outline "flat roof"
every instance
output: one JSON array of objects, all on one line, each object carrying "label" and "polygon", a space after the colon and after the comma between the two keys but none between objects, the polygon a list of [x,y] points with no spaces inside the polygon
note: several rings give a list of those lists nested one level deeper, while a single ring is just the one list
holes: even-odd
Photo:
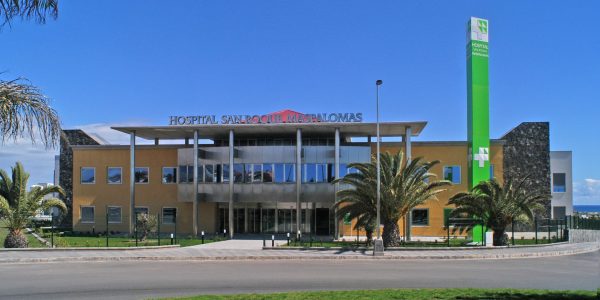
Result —
[{"label": "flat roof", "polygon": [[[227,138],[230,130],[234,130],[235,135],[240,136],[273,135],[294,135],[297,129],[301,129],[304,134],[333,134],[335,128],[339,128],[341,135],[345,137],[372,136],[376,136],[376,123],[336,123],[316,122],[314,123],[277,123],[255,124],[223,124],[189,125],[153,126],[129,126],[125,127],[119,126],[110,128],[128,134],[135,132],[135,136],[146,139],[154,139],[156,138],[165,140],[176,139],[193,138],[193,134],[195,130],[199,130],[199,138],[204,139]],[[427,121],[417,121],[413,122],[380,122],[380,135],[383,137],[396,137],[405,135],[407,127],[411,128],[411,136],[418,136],[426,125]]]}]

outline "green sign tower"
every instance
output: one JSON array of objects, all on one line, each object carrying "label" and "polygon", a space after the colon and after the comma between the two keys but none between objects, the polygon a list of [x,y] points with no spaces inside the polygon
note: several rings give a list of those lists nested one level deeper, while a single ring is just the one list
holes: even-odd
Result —
[{"label": "green sign tower", "polygon": [[[480,182],[490,179],[489,148],[489,96],[488,73],[488,37],[489,33],[488,24],[488,20],[471,17],[467,27],[467,86],[468,108],[468,123],[469,161],[468,178],[469,190]],[[483,242],[483,230],[482,226],[477,226],[473,231],[473,242]]]}]

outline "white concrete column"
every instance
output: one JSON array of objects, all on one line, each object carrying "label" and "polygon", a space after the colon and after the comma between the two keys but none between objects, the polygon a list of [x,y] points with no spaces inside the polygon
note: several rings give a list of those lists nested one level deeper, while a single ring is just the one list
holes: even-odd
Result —
[{"label": "white concrete column", "polygon": [[228,231],[231,239],[234,235],[234,213],[233,209],[234,204],[233,199],[234,201],[234,131],[230,129],[229,134],[229,206],[228,204],[229,227]]},{"label": "white concrete column", "polygon": [[296,230],[300,230],[301,218],[301,207],[300,203],[301,197],[301,186],[302,180],[301,176],[302,158],[302,133],[300,128],[298,128],[296,134],[296,215]]},{"label": "white concrete column", "polygon": [[135,219],[135,164],[135,131],[130,133],[130,193],[130,204],[129,227],[129,233],[132,237],[134,233],[135,224],[136,220]]},{"label": "white concrete column", "polygon": [[[335,146],[334,153],[334,175],[336,179],[340,177],[340,133],[339,128],[335,128],[335,135],[334,142]],[[340,233],[339,230],[339,223],[337,212],[337,208],[334,212],[334,236],[336,239],[339,238]],[[339,183],[336,183],[334,190],[334,203],[337,202],[337,193],[339,190]]]},{"label": "white concrete column", "polygon": [[194,158],[193,164],[194,168],[193,173],[193,227],[193,233],[194,237],[198,237],[198,225],[199,221],[198,202],[198,170],[199,165],[198,164],[198,130],[194,130],[193,143],[194,141],[193,148],[193,160]]},{"label": "white concrete column", "polygon": [[[412,130],[410,126],[408,126],[405,130],[405,135],[403,136],[404,144],[404,152],[405,156],[406,164],[410,163],[412,159],[412,149],[411,140]],[[410,241],[411,237],[411,231],[412,223],[411,219],[412,211],[409,211],[405,217],[404,216],[405,224],[405,239],[406,241]]]}]

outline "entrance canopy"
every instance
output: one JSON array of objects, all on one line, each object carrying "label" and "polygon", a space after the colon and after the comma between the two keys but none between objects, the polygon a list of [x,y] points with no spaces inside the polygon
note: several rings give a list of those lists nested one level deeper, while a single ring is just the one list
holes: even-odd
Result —
[{"label": "entrance canopy", "polygon": [[[376,136],[376,123],[333,123],[320,122],[316,123],[278,123],[256,124],[223,124],[189,125],[153,126],[142,126],[112,127],[112,129],[128,134],[133,133],[138,137],[151,140],[154,139],[169,140],[191,138],[194,136],[194,131],[198,131],[200,137],[206,139],[210,139],[227,137],[230,130],[233,130],[237,136],[276,135],[295,135],[297,129],[301,129],[304,134],[324,135],[331,134],[338,128],[342,136],[349,137],[357,137]],[[426,121],[418,121],[414,122],[384,122],[380,123],[380,135],[383,137],[396,137],[405,136],[408,127],[411,136],[418,136],[426,125]]]}]

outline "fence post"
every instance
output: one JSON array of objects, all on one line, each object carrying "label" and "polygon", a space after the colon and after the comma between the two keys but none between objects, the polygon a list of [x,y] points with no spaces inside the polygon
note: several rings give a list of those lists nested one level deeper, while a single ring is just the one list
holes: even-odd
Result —
[{"label": "fence post", "polygon": [[109,245],[109,215],[108,206],[106,206],[106,246],[108,249]]},{"label": "fence post", "polygon": [[161,220],[160,219],[160,213],[158,213],[157,216],[157,232],[158,246],[162,245],[161,244],[160,235],[161,234],[160,227]]},{"label": "fence post", "polygon": [[515,243],[515,239],[514,234],[515,236],[514,227],[514,219],[512,219],[511,223],[512,239],[512,244],[514,247]]},{"label": "fence post", "polygon": [[54,214],[51,214],[51,248],[54,248]]},{"label": "fence post", "polygon": [[138,218],[138,214],[136,211],[135,213],[135,246],[138,247],[138,220],[137,216]]},{"label": "fence post", "polygon": [[537,227],[538,229],[537,224],[537,218],[534,218],[534,222],[535,238],[535,244],[538,244]]},{"label": "fence post", "polygon": [[548,239],[548,243],[551,243],[551,237],[550,218],[547,219],[547,223]]},{"label": "fence post", "polygon": [[447,234],[447,246],[450,247],[450,232],[449,228],[450,224],[449,222],[449,218],[446,218]]}]

